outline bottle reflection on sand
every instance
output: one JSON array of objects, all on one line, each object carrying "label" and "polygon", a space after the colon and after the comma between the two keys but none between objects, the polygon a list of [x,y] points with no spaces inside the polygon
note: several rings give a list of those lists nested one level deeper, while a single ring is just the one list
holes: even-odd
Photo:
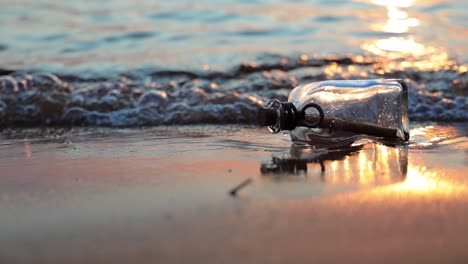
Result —
[{"label": "bottle reflection on sand", "polygon": [[403,181],[407,175],[408,157],[408,147],[403,145],[393,146],[388,146],[377,143],[366,143],[364,144],[354,144],[334,149],[315,149],[302,146],[293,145],[289,154],[281,156],[272,156],[269,161],[261,163],[260,170],[262,175],[276,180],[318,177],[324,184],[339,185],[384,185]]}]

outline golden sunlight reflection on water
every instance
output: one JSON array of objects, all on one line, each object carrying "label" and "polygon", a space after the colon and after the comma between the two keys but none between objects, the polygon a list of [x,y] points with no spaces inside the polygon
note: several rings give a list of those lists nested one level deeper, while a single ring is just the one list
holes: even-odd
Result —
[{"label": "golden sunlight reflection on water", "polygon": [[[273,155],[269,161],[261,163],[260,171],[263,177],[268,182],[286,181],[300,183],[294,189],[282,188],[285,194],[281,197],[295,196],[302,192],[304,199],[313,193],[311,187],[303,182],[315,183],[314,187],[330,193],[341,192],[347,196],[351,194],[378,200],[388,196],[401,198],[425,195],[431,195],[447,197],[454,197],[458,194],[468,191],[465,184],[456,184],[456,181],[464,181],[458,168],[460,157],[460,149],[466,148],[467,141],[465,136],[460,137],[459,128],[448,125],[443,127],[429,124],[414,126],[411,130],[412,139],[409,146],[389,146],[377,143],[356,143],[346,148],[323,150],[298,146],[292,146],[289,155]],[[454,148],[454,152],[445,157],[442,163],[436,152],[432,153],[427,150],[445,146],[445,141]],[[356,193],[355,190],[363,190]]]},{"label": "golden sunlight reflection on water", "polygon": [[[395,36],[388,37],[366,42],[361,45],[362,49],[376,55],[381,56],[393,61],[386,62],[385,68],[393,70],[404,70],[408,68],[415,68],[421,70],[438,70],[449,67],[449,69],[456,66],[456,62],[449,57],[448,53],[440,47],[426,45],[417,41],[414,34],[410,34],[413,28],[419,27],[422,23],[418,18],[412,17],[402,8],[409,8],[415,4],[415,0],[401,0],[397,1],[387,0],[370,0],[373,4],[385,6],[387,10],[387,16],[386,20],[370,26],[374,32],[380,32],[390,34],[394,34]],[[404,59],[403,61],[395,61],[393,60]],[[459,70],[458,67],[453,70]]]},{"label": "golden sunlight reflection on water", "polygon": [[466,148],[468,142],[465,136],[460,136],[459,134],[460,132],[453,126],[446,126],[442,129],[439,127],[431,125],[425,125],[423,126],[417,126],[412,128],[410,132],[411,136],[410,143],[413,149],[420,148],[425,148],[435,146],[445,145],[450,144],[456,144],[462,148]]},{"label": "golden sunlight reflection on water", "polygon": [[327,186],[340,185],[368,186],[379,185],[386,185],[403,181],[406,176],[408,164],[408,148],[404,146],[389,147],[384,145],[373,143],[369,143],[362,145],[358,144],[345,149],[329,150],[321,152],[313,149],[292,147],[290,154],[282,157],[274,156],[270,161],[262,163],[260,170],[264,176],[278,176],[273,179],[285,178],[286,179],[290,176],[306,177],[312,179],[320,178],[322,183]]},{"label": "golden sunlight reflection on water", "polygon": [[378,5],[396,7],[409,7],[414,4],[415,0],[372,0],[371,2]]},{"label": "golden sunlight reflection on water", "polygon": [[444,179],[445,177],[438,172],[429,170],[425,167],[413,166],[408,167],[408,173],[406,179],[401,183],[388,187],[390,191],[404,192],[424,194],[451,195],[461,192],[466,191],[466,189],[464,186],[451,183]]},{"label": "golden sunlight reflection on water", "polygon": [[[372,189],[368,192],[358,194],[361,198],[366,197],[377,202],[381,199],[386,199],[390,198],[401,201],[408,201],[414,198],[421,197],[428,197],[429,199],[444,198],[456,199],[460,194],[466,194],[468,190],[465,184],[455,181],[456,176],[450,175],[448,171],[444,169],[435,169],[424,166],[426,165],[415,163],[410,160],[406,177],[402,182],[400,182]],[[372,197],[368,197],[369,194]]]},{"label": "golden sunlight reflection on water", "polygon": [[[357,183],[361,185],[377,184],[375,183],[384,184],[398,182],[404,179],[406,175],[407,165],[407,149],[404,147],[395,147],[395,148],[377,144],[374,144],[369,147],[360,151],[355,155],[350,155],[345,157],[344,160],[336,160],[331,162],[330,166],[325,182],[330,184],[351,183]],[[378,169],[380,173],[373,173]]]}]

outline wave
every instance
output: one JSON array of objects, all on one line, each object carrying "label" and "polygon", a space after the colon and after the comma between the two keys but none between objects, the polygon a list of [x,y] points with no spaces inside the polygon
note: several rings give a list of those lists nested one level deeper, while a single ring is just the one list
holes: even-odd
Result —
[{"label": "wave", "polygon": [[429,70],[408,69],[402,70],[381,70],[381,63],[370,57],[352,56],[317,58],[296,57],[283,57],[265,62],[241,64],[225,71],[194,70],[190,71],[137,69],[112,76],[57,74],[36,71],[28,72],[0,70],[0,126],[77,125],[122,127],[180,124],[194,124],[255,123],[257,108],[269,99],[287,100],[288,93],[295,87],[300,84],[329,79],[364,79],[397,78],[406,80],[409,84],[409,115],[411,120],[424,121],[468,121],[467,106],[468,77],[466,71],[461,71],[456,67],[447,69]]}]

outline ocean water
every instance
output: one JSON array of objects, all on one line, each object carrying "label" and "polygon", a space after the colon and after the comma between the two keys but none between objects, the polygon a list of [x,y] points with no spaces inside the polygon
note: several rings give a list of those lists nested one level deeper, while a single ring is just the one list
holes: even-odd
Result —
[{"label": "ocean water", "polygon": [[468,4],[463,1],[424,0],[289,1],[262,0],[256,1],[147,1],[84,1],[76,2],[36,1],[26,0],[18,1],[4,0],[0,12],[0,126],[75,125],[93,125],[117,127],[130,127],[150,125],[224,123],[253,123],[259,106],[269,99],[286,100],[290,90],[300,84],[329,79],[364,79],[401,78],[409,83],[409,115],[411,121],[468,121],[467,96],[468,92],[468,47],[466,37],[468,33]]}]

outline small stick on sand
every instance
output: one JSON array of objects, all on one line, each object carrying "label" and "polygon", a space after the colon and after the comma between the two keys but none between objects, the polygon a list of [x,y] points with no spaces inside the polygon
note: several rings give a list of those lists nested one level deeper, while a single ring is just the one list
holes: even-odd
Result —
[{"label": "small stick on sand", "polygon": [[246,186],[252,182],[252,179],[250,178],[248,178],[242,182],[238,185],[232,189],[230,190],[229,194],[232,196],[236,196],[238,191]]}]

